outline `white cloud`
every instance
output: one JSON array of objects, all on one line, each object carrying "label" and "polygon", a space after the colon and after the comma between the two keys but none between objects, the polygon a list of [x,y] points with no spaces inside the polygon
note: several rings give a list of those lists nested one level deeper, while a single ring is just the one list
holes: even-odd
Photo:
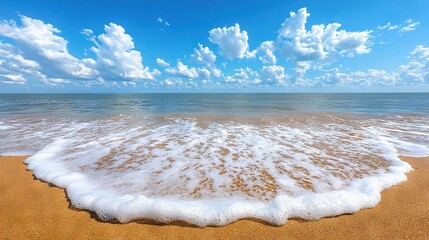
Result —
[{"label": "white cloud", "polygon": [[297,62],[296,65],[295,69],[294,69],[296,74],[296,78],[302,78],[305,73],[311,68],[311,62],[307,61],[299,61],[301,62]]},{"label": "white cloud", "polygon": [[263,62],[263,64],[276,64],[277,62],[276,56],[274,54],[275,49],[274,42],[272,41],[266,41],[262,43],[258,49],[257,52],[259,55],[259,60]]},{"label": "white cloud", "polygon": [[284,69],[284,67],[275,65],[271,65],[269,66],[263,66],[261,74],[261,78],[263,82],[269,85],[274,85],[272,84],[280,85],[284,86],[289,78],[290,78],[290,76],[285,74]]},{"label": "white cloud", "polygon": [[168,67],[171,65],[168,63],[164,60],[160,58],[157,58],[156,61],[157,64],[163,67]]},{"label": "white cloud", "polygon": [[330,55],[337,54],[350,56],[354,56],[354,54],[364,54],[370,52],[370,44],[369,40],[371,31],[352,32],[348,32],[344,30],[337,30],[342,25],[338,23],[332,23],[325,26],[323,24],[311,26],[310,30],[306,29],[307,18],[310,16],[306,8],[301,8],[297,13],[291,12],[290,17],[285,20],[280,29],[277,41],[277,46],[279,49],[282,56],[288,60],[299,61],[319,61],[325,59]]},{"label": "white cloud", "polygon": [[241,59],[245,57],[250,58],[255,57],[256,51],[249,52],[248,38],[247,31],[240,31],[240,26],[237,22],[234,26],[228,27],[216,28],[209,31],[209,36],[210,34],[209,40],[213,43],[217,44],[220,50],[220,54],[230,59],[237,58]]},{"label": "white cloud", "polygon": [[[306,26],[309,13],[303,8],[296,13],[290,13],[290,17],[285,20],[280,29],[276,41],[263,41],[257,50],[249,51],[247,31],[241,31],[239,24],[229,27],[217,28],[210,30],[210,41],[218,45],[220,54],[228,58],[252,58],[257,56],[264,66],[257,71],[247,67],[235,68],[232,74],[223,73],[216,65],[217,56],[206,46],[199,44],[190,56],[198,66],[189,66],[178,60],[175,67],[159,57],[155,62],[164,69],[168,76],[160,81],[146,81],[141,85],[150,87],[170,86],[186,88],[197,87],[221,87],[224,83],[232,84],[226,86],[259,84],[284,86],[289,85],[299,86],[332,85],[344,86],[349,85],[396,85],[425,84],[429,83],[429,48],[419,45],[411,52],[407,63],[401,65],[393,71],[387,71],[376,69],[348,72],[341,71],[336,68],[325,71],[323,75],[304,79],[304,74],[310,70],[312,74],[332,63],[337,57],[350,56],[371,52],[371,31],[350,32],[340,29],[341,24],[335,23]],[[154,79],[162,73],[156,69],[150,69],[142,64],[142,54],[135,49],[134,41],[122,26],[112,23],[105,26],[105,32],[97,37],[91,29],[83,29],[80,33],[94,44],[91,50],[96,54],[96,59],[89,58],[79,59],[68,53],[68,41],[60,36],[60,30],[42,21],[20,16],[22,24],[18,25],[12,21],[0,21],[0,35],[16,42],[12,44],[0,42],[0,84],[26,84],[28,79],[36,79],[46,84],[54,86],[63,85],[77,79],[84,80],[73,84],[84,86],[96,85],[132,87],[136,86],[135,80],[144,79]],[[419,23],[410,19],[399,25],[386,24],[376,29],[388,31],[396,29],[401,33],[415,30]],[[284,67],[277,65],[279,56],[294,63],[290,71],[295,72],[294,78],[286,73]],[[159,22],[169,24],[160,17]],[[221,65],[226,69],[227,61]]]},{"label": "white cloud", "polygon": [[213,75],[214,76],[218,78],[219,77],[222,75],[222,71],[220,69],[216,68],[211,68],[211,72]]},{"label": "white cloud", "polygon": [[366,71],[358,71],[347,73],[342,73],[337,69],[333,69],[333,71],[324,74],[324,75],[314,78],[313,85],[328,85],[349,86],[353,85],[368,86],[394,85],[398,84],[398,79],[396,73],[390,73],[386,71],[382,70],[374,69],[369,69]]},{"label": "white cloud", "polygon": [[22,75],[18,74],[6,74],[4,75],[0,75],[13,81],[25,81],[25,80]]},{"label": "white cloud", "polygon": [[160,83],[163,85],[168,86],[172,86],[176,83],[174,82],[170,79],[166,79]]},{"label": "white cloud", "polygon": [[24,68],[38,68],[41,66],[35,61],[26,59],[20,54],[22,54],[17,48],[10,44],[5,44],[0,41],[0,57],[2,64],[0,64],[0,65],[5,66],[6,64]]},{"label": "white cloud", "polygon": [[170,26],[170,23],[159,17],[158,17],[156,21],[160,23],[162,26],[163,27],[159,30],[164,31],[165,31],[165,28]]},{"label": "white cloud", "polygon": [[181,62],[182,61],[178,61],[177,64],[177,66],[173,68],[170,67],[170,68],[165,69],[166,72],[173,75],[176,75],[184,77],[191,79],[197,78],[200,76],[196,68],[194,67],[189,67]]},{"label": "white cloud", "polygon": [[398,28],[400,26],[398,25],[391,25],[391,24],[389,21],[386,25],[380,26],[377,27],[377,30],[386,30],[390,31]]},{"label": "white cloud", "polygon": [[416,30],[416,28],[420,23],[419,21],[415,22],[411,19],[409,19],[407,20],[403,23],[407,25],[403,27],[398,31],[401,33],[412,31]]},{"label": "white cloud", "polygon": [[416,30],[416,27],[421,23],[418,21],[414,21],[413,19],[409,19],[398,25],[391,25],[391,23],[389,21],[386,25],[380,26],[377,27],[377,30],[382,31],[382,30],[386,30],[390,31],[393,30],[398,29],[401,35],[407,32]]},{"label": "white cloud", "polygon": [[194,48],[194,52],[195,53],[191,54],[191,58],[197,63],[205,65],[208,68],[200,68],[200,75],[203,77],[208,78],[212,75],[215,77],[219,78],[222,74],[221,70],[217,68],[215,63],[216,59],[216,55],[207,47],[205,47],[201,44],[198,44],[199,48]]},{"label": "white cloud", "polygon": [[199,86],[194,82],[189,80],[185,81],[180,77],[168,77],[160,82],[160,84],[161,86],[179,88],[185,89],[189,89]]},{"label": "white cloud", "polygon": [[208,69],[204,68],[198,68],[199,76],[201,76],[201,77],[206,79],[210,78],[211,74],[211,73]]},{"label": "white cloud", "polygon": [[410,54],[408,63],[401,65],[394,71],[388,72],[384,70],[376,69],[369,69],[366,71],[356,71],[348,73],[340,72],[339,69],[334,69],[324,74],[313,79],[305,79],[311,85],[333,85],[348,86],[352,85],[375,86],[394,86],[420,84],[425,84],[429,83],[429,48],[419,45],[410,53]]},{"label": "white cloud", "polygon": [[[8,54],[4,53],[0,59],[5,62],[2,67],[4,73],[7,66],[10,71],[18,71],[23,72],[24,78],[31,77],[50,85],[56,85],[64,83],[68,83],[70,79],[80,79],[89,81],[95,78],[100,77],[107,80],[112,80],[131,81],[141,79],[153,79],[161,73],[156,69],[150,71],[149,68],[142,65],[142,60],[141,53],[133,49],[134,43],[130,35],[126,34],[124,28],[118,25],[112,23],[105,26],[106,33],[100,35],[96,38],[91,29],[83,29],[81,33],[96,45],[90,49],[98,56],[96,60],[90,58],[78,59],[70,54],[67,47],[68,43],[65,39],[58,35],[61,31],[52,25],[39,20],[24,16],[20,16],[22,22],[22,26],[18,26],[14,21],[6,21],[0,22],[0,35],[15,40],[16,44],[20,48],[8,46]],[[6,51],[3,43],[1,51]]]},{"label": "white cloud", "polygon": [[0,82],[6,84],[21,84],[21,85],[26,83],[26,81],[22,75],[20,74],[3,74],[5,75],[0,74]]},{"label": "white cloud", "polygon": [[125,87],[136,87],[137,84],[135,82],[127,81],[122,81],[122,85]]},{"label": "white cloud", "polygon": [[105,32],[97,37],[98,43],[90,49],[97,55],[97,61],[90,61],[86,62],[88,66],[96,67],[102,77],[109,80],[126,80],[149,79],[153,79],[161,73],[156,69],[151,72],[148,67],[144,67],[142,63],[142,57],[139,51],[134,50],[134,42],[130,35],[125,33],[125,29],[121,26],[113,23],[108,24],[110,25],[105,25]]},{"label": "white cloud", "polygon": [[49,76],[54,78],[59,77],[79,78],[86,79],[90,78],[97,74],[96,70],[87,67],[84,62],[72,56],[68,51],[67,46],[68,42],[57,34],[61,32],[51,24],[47,24],[42,21],[23,16],[19,16],[21,17],[22,26],[18,26],[14,21],[4,21],[0,23],[0,35],[14,40],[19,43],[20,49],[25,57],[31,61],[37,62],[40,66],[42,72]]},{"label": "white cloud", "polygon": [[82,35],[89,37],[93,35],[93,31],[90,29],[83,29],[81,32]]},{"label": "white cloud", "polygon": [[258,72],[257,72],[252,69],[248,67],[246,68],[242,68],[236,69],[234,70],[234,74],[231,76],[226,76],[224,80],[225,80],[226,83],[231,84],[238,84],[242,85],[251,84],[257,84],[261,83],[261,81]]},{"label": "white cloud", "polygon": [[26,84],[26,79],[29,78],[37,79],[49,85],[57,85],[57,83],[53,83],[53,78],[49,78],[44,74],[40,72],[40,66],[37,62],[30,60],[24,58],[21,51],[13,45],[0,42],[0,75],[4,76],[0,78],[0,82],[6,84]]},{"label": "white cloud", "polygon": [[410,54],[409,59],[411,60],[407,64],[399,66],[398,71],[402,80],[409,83],[429,83],[429,48],[423,46],[418,44]]},{"label": "white cloud", "polygon": [[199,63],[204,64],[208,66],[214,66],[214,64],[216,60],[216,56],[207,46],[205,47],[204,48],[202,44],[198,44],[199,48],[200,49],[194,48],[194,52],[191,56],[191,58],[192,58]]}]

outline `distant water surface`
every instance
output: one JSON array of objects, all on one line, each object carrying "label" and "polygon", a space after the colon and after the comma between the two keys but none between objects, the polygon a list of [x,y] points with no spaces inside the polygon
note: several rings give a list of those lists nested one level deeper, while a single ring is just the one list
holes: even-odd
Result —
[{"label": "distant water surface", "polygon": [[328,112],[351,113],[380,114],[400,113],[429,114],[429,93],[355,93],[339,94],[334,94],[4,94],[0,95],[0,116],[13,115],[44,114],[59,115],[107,115],[122,114],[145,115],[192,114],[287,114],[297,112]]}]

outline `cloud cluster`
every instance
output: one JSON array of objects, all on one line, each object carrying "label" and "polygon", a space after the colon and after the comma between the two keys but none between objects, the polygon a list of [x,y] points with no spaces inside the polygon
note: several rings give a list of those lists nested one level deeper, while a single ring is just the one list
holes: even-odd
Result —
[{"label": "cloud cluster", "polygon": [[24,16],[20,16],[22,25],[18,25],[13,21],[4,21],[0,23],[0,36],[15,40],[16,46],[2,44],[2,51],[6,51],[1,58],[5,63],[2,64],[2,71],[13,70],[21,75],[2,74],[1,78],[5,78],[9,79],[8,83],[15,82],[24,82],[22,79],[29,77],[35,78],[52,85],[69,82],[71,80],[87,80],[89,81],[100,78],[109,80],[132,81],[142,79],[155,79],[153,78],[161,73],[155,69],[152,71],[142,65],[142,57],[140,52],[134,50],[134,44],[131,37],[125,33],[124,28],[113,23],[105,26],[105,32],[97,37],[93,36],[93,31],[90,29],[85,29],[81,32],[96,45],[90,49],[98,56],[95,60],[91,58],[79,59],[70,54],[67,47],[68,43],[63,37],[59,36],[61,31],[50,24],[39,20]]},{"label": "cloud cluster", "polygon": [[414,31],[420,23],[419,21],[414,21],[413,19],[409,19],[400,24],[392,25],[390,21],[386,24],[382,26],[378,26],[377,29],[377,30],[381,31],[384,30],[391,31],[396,29],[400,32],[399,33],[403,34],[406,32]]},{"label": "cloud cluster", "polygon": [[22,26],[18,26],[14,21],[5,21],[0,23],[0,35],[12,39],[16,41],[17,45],[25,58],[37,62],[40,66],[41,72],[53,78],[71,78],[88,79],[94,77],[97,73],[97,71],[86,66],[86,59],[80,60],[71,55],[68,51],[67,46],[68,42],[63,37],[56,35],[61,32],[51,24],[46,24],[42,21],[33,19],[25,16],[21,16]]},{"label": "cloud cluster", "polygon": [[250,58],[256,57],[255,56],[256,51],[249,52],[248,35],[246,31],[240,31],[240,26],[237,22],[234,26],[228,27],[216,28],[209,31],[209,36],[210,34],[209,40],[213,43],[218,45],[220,50],[220,54],[230,59],[238,58],[241,59],[245,57]]},{"label": "cloud cluster", "polygon": [[281,66],[272,65],[268,66],[263,66],[262,70],[261,75],[262,78],[264,83],[268,85],[278,85],[283,86],[287,85],[287,81],[292,77],[290,76],[285,74],[285,68]]},{"label": "cloud cluster", "polygon": [[371,31],[350,32],[343,30],[338,30],[342,25],[338,23],[331,23],[325,26],[324,24],[314,25],[308,30],[306,28],[307,19],[310,15],[305,8],[301,8],[297,13],[291,12],[289,17],[283,23],[279,31],[277,42],[277,46],[282,57],[298,62],[303,61],[319,61],[324,59],[333,54],[352,56],[356,54],[364,54],[370,52],[370,44],[369,40]]},{"label": "cloud cluster", "polygon": [[191,56],[196,62],[207,65],[208,66],[214,66],[214,64],[216,60],[216,55],[207,47],[203,47],[203,45],[198,43],[199,49],[195,48],[194,51],[194,52]]},{"label": "cloud cluster", "polygon": [[313,85],[335,85],[348,86],[353,85],[376,86],[385,86],[423,84],[429,83],[429,48],[419,45],[410,53],[410,54],[408,63],[401,65],[395,70],[390,72],[384,70],[374,69],[369,69],[366,71],[358,71],[346,73],[340,72],[340,70],[336,68],[318,77],[314,78]]},{"label": "cloud cluster", "polygon": [[[133,38],[119,24],[111,23],[104,26],[104,32],[98,35],[91,29],[82,29],[81,34],[92,44],[89,54],[93,57],[77,58],[68,51],[68,42],[60,35],[61,31],[48,23],[20,15],[21,25],[11,21],[0,22],[0,37],[10,40],[13,44],[0,41],[0,84],[26,85],[28,79],[36,79],[45,84],[55,86],[70,83],[80,86],[89,87],[99,84],[110,87],[136,87],[138,80],[154,80],[152,81],[138,81],[145,87],[215,88],[257,86],[313,86],[388,85],[429,84],[429,48],[419,45],[409,54],[409,61],[393,71],[386,71],[378,69],[370,69],[362,71],[344,72],[341,68],[326,69],[339,59],[346,57],[350,58],[371,52],[373,33],[380,34],[384,31],[397,31],[401,34],[414,30],[421,23],[410,19],[398,25],[386,24],[374,30],[349,31],[342,29],[340,23],[319,24],[308,26],[307,21],[310,15],[306,8],[302,8],[295,12],[291,12],[281,25],[275,39],[262,42],[250,50],[248,33],[240,28],[238,23],[232,26],[215,28],[209,31],[209,45],[198,44],[190,55],[190,60],[185,55],[183,60],[171,61],[158,58],[153,62],[161,67],[162,72],[155,68],[151,69],[143,64],[143,56],[135,47]],[[168,27],[169,23],[158,17],[157,21],[164,27]],[[214,45],[219,46],[216,54],[212,51]],[[254,67],[242,66],[243,62]],[[224,66],[221,72],[217,64]]]},{"label": "cloud cluster", "polygon": [[89,59],[86,60],[86,64],[90,66],[94,69],[97,69],[101,77],[108,80],[124,80],[147,79],[153,80],[155,75],[156,76],[161,73],[156,69],[151,72],[148,67],[144,67],[142,63],[142,57],[139,51],[134,50],[134,43],[130,35],[126,34],[123,27],[113,23],[104,26],[105,32],[97,37],[98,41],[91,49],[97,56],[96,61]]},{"label": "cloud cluster", "polygon": [[421,45],[419,45],[410,53],[409,60],[408,64],[402,65],[398,68],[398,73],[400,74],[400,78],[405,82],[412,83],[429,83],[429,48],[425,47]]},{"label": "cloud cluster", "polygon": [[257,50],[257,52],[259,56],[259,60],[264,64],[275,64],[277,63],[277,59],[274,53],[275,49],[274,41],[266,41],[261,44],[261,45]]},{"label": "cloud cluster", "polygon": [[416,30],[416,28],[420,23],[419,21],[415,22],[411,19],[409,19],[403,23],[406,25],[402,27],[399,31],[401,33],[412,31]]},{"label": "cloud cluster", "polygon": [[192,79],[200,77],[200,75],[196,68],[194,67],[189,67],[181,62],[182,61],[178,61],[176,67],[170,67],[164,70],[168,73],[174,75],[181,76],[187,78]]},{"label": "cloud cluster", "polygon": [[398,80],[396,72],[390,73],[383,70],[373,69],[369,69],[366,71],[358,71],[346,73],[340,71],[340,70],[336,68],[324,74],[313,79],[307,79],[307,83],[310,85],[316,85],[327,86],[331,85],[344,86],[354,86],[358,85],[369,86],[378,86],[395,85]]},{"label": "cloud cluster", "polygon": [[38,62],[31,60],[27,59],[23,56],[21,51],[11,44],[3,43],[0,40],[0,83],[7,84],[14,84],[23,85],[27,83],[26,79],[29,78],[36,79],[48,85],[55,86],[61,83],[69,82],[61,78],[55,77],[48,77],[40,71],[41,66]]},{"label": "cloud cluster", "polygon": [[226,76],[224,80],[225,80],[225,83],[230,84],[247,85],[251,85],[260,84],[261,82],[258,72],[248,67],[244,68],[234,69],[234,74],[230,76]]}]

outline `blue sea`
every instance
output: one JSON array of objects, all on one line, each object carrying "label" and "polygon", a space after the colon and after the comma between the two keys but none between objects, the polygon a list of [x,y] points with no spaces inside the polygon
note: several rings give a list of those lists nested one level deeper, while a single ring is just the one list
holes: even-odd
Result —
[{"label": "blue sea", "polygon": [[153,219],[160,222],[183,221],[199,226],[224,225],[243,218],[257,218],[275,225],[285,224],[289,218],[315,219],[347,213],[353,213],[361,209],[373,207],[380,201],[380,191],[406,180],[406,173],[412,169],[400,156],[429,157],[429,93],[377,93],[351,94],[6,94],[0,95],[0,155],[30,155],[25,162],[36,177],[65,189],[73,206],[95,212],[101,220],[125,222],[141,219]]},{"label": "blue sea", "polygon": [[186,114],[196,115],[203,114],[256,114],[260,115],[269,114],[288,114],[300,112],[327,112],[373,114],[429,114],[429,93],[376,93],[292,94],[225,94],[0,94],[0,112],[1,116],[19,115],[26,116],[34,114],[49,115],[85,115],[98,116],[120,114],[125,114],[146,116],[151,115]]}]

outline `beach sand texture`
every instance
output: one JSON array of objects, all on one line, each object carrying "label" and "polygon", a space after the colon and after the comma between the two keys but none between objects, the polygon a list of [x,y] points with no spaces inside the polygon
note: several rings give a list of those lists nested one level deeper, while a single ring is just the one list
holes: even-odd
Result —
[{"label": "beach sand texture", "polygon": [[272,226],[257,220],[241,220],[223,227],[211,227],[199,228],[182,223],[160,224],[150,221],[133,222],[126,224],[107,223],[99,221],[93,213],[75,209],[71,207],[63,189],[54,186],[34,178],[31,171],[26,170],[26,166],[23,162],[26,157],[0,157],[0,239],[92,239],[96,238],[111,239],[429,239],[429,157],[421,158],[402,157],[402,159],[413,166],[414,171],[409,172],[407,181],[382,192],[382,200],[375,208],[362,210],[354,214],[325,218],[314,222],[299,220],[289,220],[284,226]]}]

